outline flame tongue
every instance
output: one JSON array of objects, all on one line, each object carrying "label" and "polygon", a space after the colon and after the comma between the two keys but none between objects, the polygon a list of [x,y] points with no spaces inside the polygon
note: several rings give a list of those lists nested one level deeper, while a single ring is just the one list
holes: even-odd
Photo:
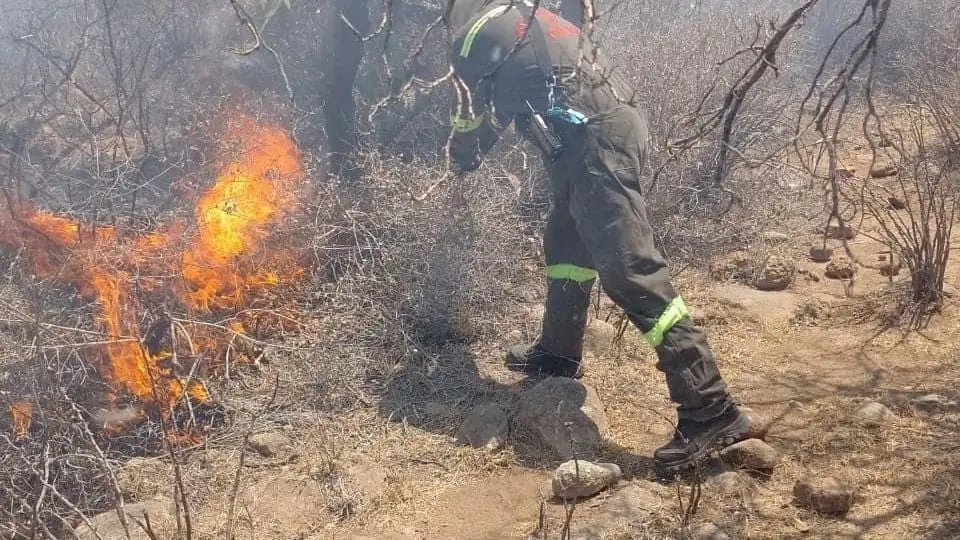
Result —
[{"label": "flame tongue", "polygon": [[129,278],[123,271],[115,274],[95,273],[91,278],[98,302],[102,309],[105,329],[112,342],[106,346],[110,365],[109,372],[103,375],[116,384],[125,386],[128,391],[140,400],[153,401],[154,385],[152,378],[157,372],[154,359],[150,358],[140,343],[135,314],[130,301]]},{"label": "flame tongue", "polygon": [[259,250],[269,225],[284,217],[286,210],[296,203],[294,187],[303,179],[299,156],[294,143],[285,132],[276,128],[254,129],[249,120],[242,119],[238,131],[243,134],[256,130],[256,136],[241,137],[242,158],[225,167],[214,186],[201,196],[196,207],[195,216],[199,229],[198,242],[183,255],[183,276],[192,290],[183,301],[199,309],[206,310],[219,305],[240,303],[242,290],[247,286],[264,284],[262,273],[256,272],[244,275],[234,272],[232,266],[236,258]]},{"label": "flame tongue", "polygon": [[[202,382],[177,378],[171,367],[162,366],[176,351],[162,351],[151,354],[142,343],[138,322],[138,306],[133,293],[133,275],[154,275],[150,279],[138,282],[141,288],[154,291],[166,286],[187,309],[208,311],[215,308],[240,308],[245,292],[277,284],[302,272],[283,251],[267,249],[263,244],[271,228],[296,207],[296,191],[303,178],[299,154],[291,138],[278,127],[258,127],[252,119],[244,116],[232,123],[228,138],[239,142],[240,157],[224,166],[215,183],[199,197],[194,211],[197,233],[186,250],[179,250],[185,225],[175,222],[163,230],[123,241],[113,227],[94,227],[36,210],[20,218],[23,224],[0,219],[1,226],[18,228],[36,274],[43,277],[55,276],[76,285],[82,294],[94,298],[101,310],[100,322],[107,337],[100,375],[118,390],[122,389],[142,403],[156,403],[165,412],[186,393],[200,402],[208,398]],[[49,249],[51,242],[63,254],[62,260],[54,260]],[[7,234],[0,241],[12,244],[14,235]],[[190,355],[201,353],[190,343]]]}]

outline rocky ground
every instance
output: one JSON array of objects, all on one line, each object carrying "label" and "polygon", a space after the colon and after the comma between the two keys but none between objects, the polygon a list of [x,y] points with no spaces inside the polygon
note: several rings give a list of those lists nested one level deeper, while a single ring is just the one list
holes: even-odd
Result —
[{"label": "rocky ground", "polygon": [[[503,346],[536,335],[541,298],[528,290],[516,292],[522,326],[499,342],[452,349],[391,375],[378,402],[364,397],[352,413],[327,419],[305,414],[283,424],[255,425],[249,438],[215,439],[187,454],[182,468],[190,484],[195,539],[219,537],[232,514],[237,538],[378,539],[555,539],[568,523],[572,538],[627,539],[660,538],[773,538],[960,539],[960,353],[960,310],[951,284],[960,284],[960,265],[950,265],[945,307],[923,332],[906,332],[883,325],[897,315],[899,292],[907,276],[876,241],[876,224],[867,220],[851,228],[825,231],[815,223],[800,231],[774,228],[743,250],[713,262],[705,272],[684,271],[676,280],[696,319],[707,330],[731,390],[756,422],[750,439],[728,448],[683,477],[666,479],[656,476],[649,456],[672,434],[672,414],[661,375],[655,370],[653,354],[630,329],[619,338],[617,313],[604,301],[592,309],[587,344],[587,374],[581,382],[553,378],[531,386],[503,367]],[[147,511],[156,530],[175,531],[170,463],[159,458],[131,460],[117,475],[129,516],[140,519]],[[88,529],[98,525],[102,538],[119,538],[117,513],[107,513],[79,526],[80,538],[95,538]],[[858,175],[867,174],[865,156],[851,155],[844,164]],[[875,269],[858,266],[844,253],[843,239],[858,259],[874,263]],[[239,489],[233,489],[241,453],[244,461]],[[343,393],[365,394],[361,389],[343,387]],[[283,404],[295,413],[298,403]]]}]

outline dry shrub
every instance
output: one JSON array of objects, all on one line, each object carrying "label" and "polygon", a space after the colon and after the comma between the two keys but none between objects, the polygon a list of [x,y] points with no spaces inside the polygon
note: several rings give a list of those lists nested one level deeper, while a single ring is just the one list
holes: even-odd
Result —
[{"label": "dry shrub", "polygon": [[[116,503],[110,472],[122,458],[157,450],[142,446],[142,438],[131,436],[109,439],[95,432],[93,416],[107,392],[90,363],[80,354],[85,335],[70,331],[78,319],[91,320],[91,311],[81,303],[69,300],[70,292],[47,282],[21,288],[27,294],[19,298],[9,293],[4,295],[4,334],[9,337],[0,349],[3,377],[0,395],[0,477],[5,478],[0,492],[5,503],[0,510],[0,538],[62,537],[81,511],[91,513],[107,510]],[[29,429],[19,434],[11,425],[10,406],[22,401],[31,403]],[[37,318],[23,316],[33,312]]]},{"label": "dry shrub", "polygon": [[943,302],[943,282],[950,254],[952,230],[957,210],[957,190],[960,168],[960,104],[957,97],[960,86],[960,65],[956,61],[956,51],[960,44],[960,39],[955,30],[960,21],[960,10],[955,4],[938,0],[924,0],[922,9],[899,14],[892,29],[895,73],[892,79],[898,83],[890,91],[908,105],[896,108],[897,117],[878,124],[878,131],[871,140],[873,155],[872,167],[879,168],[877,160],[892,162],[896,180],[890,181],[867,179],[862,190],[847,193],[847,199],[879,223],[883,236],[881,240],[909,270],[910,284],[904,320],[912,327],[924,327]]},{"label": "dry shrub", "polygon": [[[880,224],[886,243],[895,257],[904,262],[910,273],[910,299],[918,314],[913,325],[924,326],[932,310],[938,309],[941,303],[944,278],[950,253],[952,229],[957,211],[957,180],[948,163],[936,159],[927,149],[926,140],[935,137],[936,129],[927,131],[924,119],[913,117],[909,129],[910,152],[902,152],[895,186],[885,189],[881,186],[870,185],[863,200],[865,211]],[[907,204],[904,211],[897,210],[889,202],[891,197],[898,197]],[[897,147],[903,150],[908,140],[902,135]],[[942,138],[949,135],[938,133]]]},{"label": "dry shrub", "polygon": [[[649,184],[645,191],[653,224],[661,246],[676,266],[708,260],[721,253],[743,248],[766,230],[802,228],[821,208],[820,195],[803,173],[782,158],[793,131],[796,111],[810,64],[823,47],[818,42],[826,31],[811,23],[830,20],[828,15],[815,13],[810,25],[788,35],[777,56],[776,76],[765,77],[745,98],[730,144],[733,158],[729,164],[718,164],[717,137],[707,136],[684,151],[677,150],[677,141],[691,135],[700,119],[720,106],[729,85],[753,59],[753,53],[743,53],[768,31],[767,24],[787,12],[780,3],[693,4],[677,0],[669,2],[625,2],[603,17],[598,35],[601,46],[608,45],[604,50],[637,88],[640,105],[649,112],[653,147],[647,177]],[[713,185],[712,175],[721,165],[725,170],[722,185]]]},{"label": "dry shrub", "polygon": [[444,180],[422,203],[411,199],[443,177],[443,168],[422,162],[407,163],[369,153],[362,158],[366,183],[320,187],[318,206],[336,198],[338,211],[326,214],[335,222],[320,225],[338,230],[331,243],[316,247],[319,259],[331,261],[316,278],[325,299],[319,323],[330,330],[323,340],[329,358],[329,368],[318,384],[331,389],[344,380],[365,380],[371,392],[382,394],[392,375],[404,366],[420,369],[450,369],[449,377],[476,377],[476,369],[467,359],[436,366],[436,355],[465,349],[481,341],[495,339],[517,324],[513,317],[519,303],[517,289],[531,282],[539,287],[539,230],[542,225],[543,193],[530,187],[541,178],[533,174],[519,181],[516,172],[500,169],[513,164],[488,163],[484,168],[464,178]]}]

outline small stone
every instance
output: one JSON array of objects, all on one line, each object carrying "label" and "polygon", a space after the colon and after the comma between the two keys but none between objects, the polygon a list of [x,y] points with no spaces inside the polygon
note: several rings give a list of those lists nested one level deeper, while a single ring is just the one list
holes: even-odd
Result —
[{"label": "small stone", "polygon": [[809,252],[809,256],[812,261],[817,262],[828,262],[831,258],[833,254],[834,249],[829,247],[815,246],[811,246]]},{"label": "small stone", "polygon": [[769,426],[769,422],[754,410],[748,407],[740,407],[741,413],[746,416],[750,423],[749,429],[746,436],[746,439],[758,439],[762,440],[766,437]]},{"label": "small stone", "polygon": [[610,463],[594,463],[582,460],[570,460],[560,465],[555,471],[552,482],[552,492],[561,499],[573,499],[591,496],[617,483],[622,477],[622,472],[618,465]]},{"label": "small stone", "polygon": [[[611,526],[615,526],[618,531],[635,529],[642,530],[646,528],[655,514],[662,512],[663,506],[662,486],[652,482],[634,480],[630,482],[619,482],[616,486],[612,486],[600,496],[582,501],[578,505],[578,518],[575,517],[571,526],[571,539],[583,540],[605,538],[622,538],[622,535],[611,535]],[[676,496],[668,492],[665,497]],[[538,539],[544,540],[545,536]]]},{"label": "small stone", "polygon": [[762,233],[761,237],[766,243],[773,244],[780,244],[788,242],[791,238],[790,236],[784,233],[773,231],[767,231]]},{"label": "small stone", "polygon": [[709,265],[709,275],[714,279],[720,281],[734,280],[743,281],[751,278],[754,270],[754,263],[750,255],[744,252],[739,251],[730,253]]},{"label": "small stone", "polygon": [[794,312],[793,321],[798,324],[810,326],[814,326],[818,325],[820,320],[828,318],[830,314],[830,306],[826,303],[816,298],[809,297],[801,299]]},{"label": "small stone", "polygon": [[760,439],[747,439],[721,449],[719,453],[721,458],[733,465],[743,469],[764,473],[769,473],[774,469],[779,461],[779,456],[777,451]]},{"label": "small stone", "polygon": [[834,537],[838,540],[861,540],[864,536],[864,529],[856,523],[845,522],[838,524],[834,531]]},{"label": "small stone", "polygon": [[689,538],[692,540],[729,540],[729,536],[714,524],[710,522],[705,522],[696,525],[691,528],[689,532]]},{"label": "small stone", "polygon": [[886,277],[890,277],[898,275],[900,272],[902,266],[901,261],[897,260],[895,261],[889,261],[881,265],[880,266],[880,275]]},{"label": "small stone", "polygon": [[771,256],[765,262],[760,276],[757,280],[756,286],[759,290],[768,291],[776,291],[785,289],[791,284],[796,270],[795,264],[793,260],[778,256]]},{"label": "small stone", "polygon": [[891,196],[892,197],[888,197],[888,202],[891,208],[898,210],[902,210],[907,208],[906,202],[899,198]]},{"label": "small stone", "polygon": [[[116,508],[90,518],[87,523],[80,524],[74,531],[75,536],[80,540],[150,540],[150,536],[136,522],[146,522],[147,516],[155,534],[160,538],[171,537],[176,531],[171,529],[174,514],[170,511],[174,508],[173,501],[163,498],[158,498],[138,503],[128,503],[124,505],[124,513],[126,517],[127,525],[126,531],[120,520]],[[164,534],[169,532],[171,536]]]},{"label": "small stone", "polygon": [[514,345],[519,344],[523,341],[523,334],[520,330],[514,329],[508,332],[504,337],[505,342],[510,346]]},{"label": "small stone", "polygon": [[802,275],[809,281],[816,283],[820,282],[822,279],[822,275],[818,271],[810,269],[801,269],[797,272]]},{"label": "small stone", "polygon": [[706,480],[705,484],[708,489],[716,491],[719,494],[725,496],[731,496],[740,494],[745,488],[745,480],[741,473],[734,471],[727,471],[711,477]]},{"label": "small stone", "polygon": [[926,411],[932,411],[957,408],[958,404],[957,401],[951,400],[939,394],[929,394],[912,399],[911,403],[917,408]]},{"label": "small stone", "polygon": [[147,420],[147,418],[142,409],[135,405],[129,405],[127,406],[107,409],[105,408],[97,408],[92,414],[92,422],[100,428],[111,431],[126,431]]},{"label": "small stone", "polygon": [[596,455],[599,450],[608,427],[608,421],[596,390],[577,380],[559,377],[550,377],[520,395],[516,420],[519,426],[534,434],[561,459],[568,460],[576,457],[589,459]]},{"label": "small stone", "polygon": [[949,298],[956,298],[958,295],[958,290],[954,286],[944,283],[941,291],[944,297]]},{"label": "small stone", "polygon": [[584,338],[584,348],[592,352],[598,356],[605,354],[613,347],[613,343],[618,333],[616,327],[606,321],[594,318],[586,327]]},{"label": "small stone", "polygon": [[893,176],[899,174],[899,168],[894,165],[888,165],[886,166],[876,167],[870,170],[870,177],[875,178],[883,178]]},{"label": "small stone", "polygon": [[853,277],[857,270],[856,264],[850,259],[846,257],[841,257],[837,259],[829,262],[825,270],[825,277],[832,279],[849,279]]},{"label": "small stone", "polygon": [[250,437],[248,442],[250,447],[264,457],[274,457],[286,453],[292,453],[292,444],[291,440],[280,432],[274,431],[254,434]]},{"label": "small stone", "polygon": [[508,418],[506,412],[498,405],[493,402],[476,406],[472,408],[455,436],[457,443],[470,445],[476,448],[485,448],[492,451],[502,448],[505,442],[508,431]]},{"label": "small stone", "polygon": [[833,477],[826,477],[822,478],[809,478],[798,480],[793,489],[794,498],[799,505],[813,510],[821,514],[843,516],[848,512],[853,503],[854,497],[854,490]]},{"label": "small stone", "polygon": [[879,427],[895,419],[896,415],[885,406],[876,402],[870,401],[865,404],[859,409],[855,413],[854,417],[857,423],[862,426],[872,428]]},{"label": "small stone", "polygon": [[843,240],[853,240],[856,236],[856,230],[852,227],[848,225],[841,226],[837,224],[830,224],[826,230],[826,234],[829,238]]}]

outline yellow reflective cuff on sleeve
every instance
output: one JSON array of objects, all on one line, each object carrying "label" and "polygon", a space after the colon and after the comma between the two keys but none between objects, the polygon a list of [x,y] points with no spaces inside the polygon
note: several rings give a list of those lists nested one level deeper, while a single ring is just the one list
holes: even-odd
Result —
[{"label": "yellow reflective cuff on sleeve", "polygon": [[667,308],[659,318],[654,326],[651,330],[644,334],[644,338],[647,342],[655,347],[659,346],[663,341],[665,336],[677,323],[686,318],[691,317],[682,298],[678,296],[671,301]]},{"label": "yellow reflective cuff on sleeve", "polygon": [[506,12],[512,6],[500,6],[492,9],[480,17],[470,28],[465,36],[463,43],[459,52],[459,55],[464,58],[468,57],[474,41],[476,37],[482,28],[489,20]]},{"label": "yellow reflective cuff on sleeve", "polygon": [[482,124],[486,114],[482,114],[473,118],[462,118],[456,115],[451,115],[451,124],[454,132],[461,133],[469,133],[479,128]]},{"label": "yellow reflective cuff on sleeve", "polygon": [[597,278],[597,274],[596,270],[565,263],[546,266],[546,274],[549,279],[562,279],[571,280],[580,283],[592,280]]}]

